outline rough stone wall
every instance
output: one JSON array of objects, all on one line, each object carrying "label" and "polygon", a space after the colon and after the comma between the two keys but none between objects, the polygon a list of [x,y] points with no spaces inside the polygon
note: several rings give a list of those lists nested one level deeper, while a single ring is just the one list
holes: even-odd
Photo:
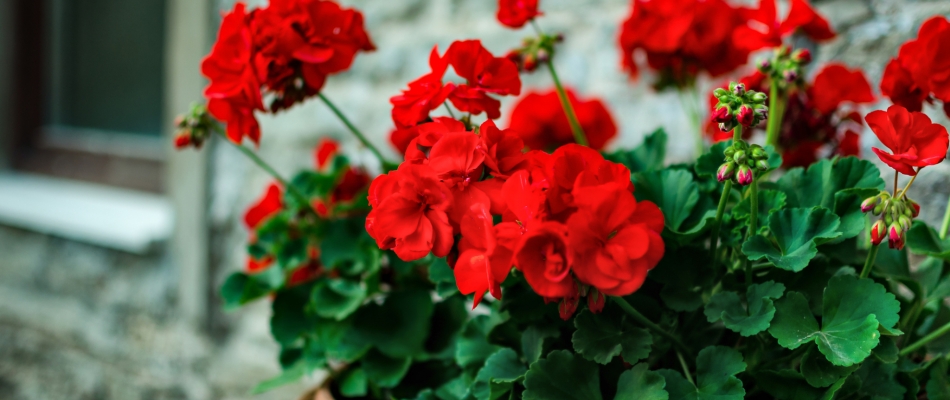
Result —
[{"label": "rough stone wall", "polygon": [[[276,348],[268,334],[269,309],[266,300],[232,313],[222,312],[216,292],[209,292],[214,308],[209,326],[188,326],[175,314],[175,272],[163,251],[149,256],[134,256],[13,229],[0,228],[0,357],[0,399],[241,399],[255,383],[277,373]],[[495,0],[341,0],[363,10],[379,51],[358,57],[351,71],[331,78],[324,92],[375,142],[395,158],[385,139],[391,126],[388,100],[410,81],[428,71],[427,56],[434,44],[443,50],[455,39],[480,38],[491,51],[501,54],[531,32],[504,29],[494,21]],[[691,159],[693,148],[687,120],[675,93],[654,94],[645,82],[629,82],[619,69],[619,55],[615,44],[618,26],[628,13],[629,0],[541,0],[546,15],[540,23],[546,30],[566,33],[566,41],[555,61],[563,80],[584,96],[599,96],[606,100],[622,132],[613,145],[623,147],[639,144],[644,134],[662,125],[670,134],[670,160]],[[829,0],[814,2],[840,32],[840,37],[817,52],[817,65],[832,59],[863,68],[876,88],[884,65],[927,17],[937,14],[950,15],[950,0]],[[212,148],[211,201],[213,284],[218,287],[227,273],[242,267],[247,233],[238,221],[242,212],[262,191],[269,179],[227,145]],[[343,127],[321,103],[314,100],[280,116],[263,118],[262,156],[274,163],[285,176],[312,163],[311,149],[321,135],[342,139],[351,150],[357,147]],[[950,187],[946,183],[950,168],[946,163],[922,174],[911,193],[924,205],[923,218],[933,222],[941,218]],[[258,398],[293,399],[308,385],[300,383]],[[551,87],[549,77],[541,72],[524,78],[526,90]],[[862,144],[869,148],[876,140],[866,131]],[[221,0],[220,8],[228,9],[234,0]],[[512,105],[507,98],[503,111]],[[886,107],[884,99],[876,107]]]}]

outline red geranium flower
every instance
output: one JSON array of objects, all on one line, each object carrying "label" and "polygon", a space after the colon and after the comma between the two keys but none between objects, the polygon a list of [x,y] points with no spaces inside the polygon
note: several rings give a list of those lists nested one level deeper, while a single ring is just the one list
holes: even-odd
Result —
[{"label": "red geranium flower", "polygon": [[282,191],[279,185],[275,183],[271,183],[267,188],[263,197],[262,197],[245,212],[244,219],[245,224],[249,229],[253,229],[281,210],[283,206],[282,199]]},{"label": "red geranium flower", "polygon": [[[566,143],[574,143],[574,136],[556,91],[553,90],[541,93],[529,93],[516,104],[512,110],[508,129],[520,135],[526,146],[532,149],[551,150]],[[598,150],[603,149],[611,139],[615,137],[618,129],[604,103],[599,99],[579,99],[572,90],[566,89],[567,94],[591,148]]]},{"label": "red geranium flower", "polygon": [[519,270],[523,272],[528,283],[539,295],[550,298],[561,298],[570,296],[577,289],[571,271],[572,259],[567,237],[567,227],[563,224],[555,222],[543,222],[526,233],[515,252],[515,264]]},{"label": "red geranium flower", "polygon": [[511,28],[522,28],[527,22],[542,14],[538,10],[538,0],[499,0],[499,6],[497,14],[497,18],[502,24]]},{"label": "red geranium flower", "polygon": [[739,28],[733,33],[733,38],[741,47],[752,50],[782,46],[782,38],[791,34],[798,30],[813,40],[822,41],[834,38],[836,34],[831,28],[828,22],[811,7],[807,0],[792,0],[789,12],[784,21],[779,22],[777,14],[775,0],[761,0],[759,8],[748,12],[751,24]]},{"label": "red geranium flower", "polygon": [[441,106],[455,88],[453,83],[443,85],[443,77],[448,67],[448,58],[439,56],[437,46],[430,53],[429,63],[431,72],[410,83],[408,89],[403,91],[402,94],[390,98],[390,103],[393,104],[392,117],[394,122],[398,128],[403,129],[409,128],[427,120],[431,111]]},{"label": "red geranium flower", "polygon": [[892,153],[888,153],[875,147],[873,150],[883,162],[905,175],[916,175],[919,168],[937,164],[945,159],[950,141],[947,130],[943,126],[932,123],[928,116],[919,112],[910,112],[900,105],[893,105],[885,111],[880,110],[869,113],[866,117],[867,123],[881,141]]},{"label": "red geranium flower", "polygon": [[400,258],[406,261],[416,260],[425,256],[431,252],[438,257],[446,257],[454,243],[453,232],[446,213],[451,203],[451,192],[441,183],[435,175],[424,166],[404,162],[397,170],[378,177],[371,183],[368,199],[373,209],[366,218],[366,228],[370,236],[374,238],[381,249],[393,249]]},{"label": "red geranium flower", "polygon": [[894,103],[902,106],[910,111],[920,111],[924,101],[932,102],[936,98],[944,103],[945,113],[950,117],[950,108],[947,104],[950,100],[950,23],[942,15],[927,20],[921,27],[917,38],[902,45],[897,57],[889,62],[882,77],[881,88],[883,94],[889,97]]},{"label": "red geranium flower", "polygon": [[483,46],[479,40],[455,41],[447,51],[445,56],[459,76],[466,79],[467,83],[458,86],[449,94],[449,99],[455,107],[464,112],[475,114],[486,113],[489,119],[496,119],[500,117],[500,101],[487,95],[491,93],[501,95],[520,95],[521,83],[517,65],[506,57],[495,57]]},{"label": "red geranium flower", "polygon": [[516,223],[503,223],[493,226],[492,215],[484,204],[474,204],[462,220],[461,225],[462,239],[459,244],[459,256],[454,268],[457,285],[462,294],[475,294],[473,308],[478,305],[487,290],[494,298],[501,299],[501,284],[507,276],[513,264],[513,246],[521,235],[520,229]]}]

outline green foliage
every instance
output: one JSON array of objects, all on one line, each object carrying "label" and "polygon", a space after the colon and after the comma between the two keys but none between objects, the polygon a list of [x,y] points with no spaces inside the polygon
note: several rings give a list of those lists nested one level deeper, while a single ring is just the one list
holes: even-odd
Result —
[{"label": "green foliage", "polygon": [[583,310],[575,317],[574,322],[577,329],[573,335],[572,341],[575,351],[587,359],[602,364],[608,364],[616,355],[621,355],[626,362],[632,363],[647,357],[653,342],[652,337],[647,330],[635,327],[629,317],[618,312],[610,313],[593,314],[588,310]]},{"label": "green foliage", "polygon": [[633,181],[636,188],[637,199],[641,201],[651,201],[660,207],[665,217],[666,230],[674,237],[680,240],[688,240],[704,230],[709,222],[715,218],[715,205],[710,201],[703,201],[699,186],[689,171],[678,169],[666,169],[633,174]]},{"label": "green foliage", "polygon": [[729,291],[717,293],[711,297],[704,311],[707,319],[711,324],[721,319],[727,328],[739,333],[743,336],[750,336],[766,330],[769,326],[775,312],[775,308],[772,301],[782,296],[785,289],[784,284],[769,281],[762,284],[753,284],[748,287],[746,297],[746,306],[743,306],[737,293]]},{"label": "green foliage", "polygon": [[631,150],[618,150],[614,152],[604,154],[604,158],[611,161],[625,165],[632,172],[655,170],[662,168],[664,164],[666,152],[666,147],[668,139],[666,132],[663,128],[659,128],[646,136],[641,144],[637,147]]},{"label": "green foliage", "polygon": [[666,385],[664,377],[657,372],[648,370],[647,364],[640,363],[621,374],[618,384],[617,395],[613,400],[669,400],[669,395],[664,389]]},{"label": "green foliage", "polygon": [[660,370],[659,373],[665,378],[670,400],[688,399],[693,400],[724,400],[743,399],[746,392],[743,387],[742,381],[735,376],[746,370],[747,365],[738,351],[724,346],[711,346],[702,350],[696,358],[696,381],[695,385],[684,378],[680,373],[670,370]]},{"label": "green foliage", "polygon": [[560,350],[549,353],[547,357],[532,364],[525,376],[524,384],[526,389],[523,396],[524,400],[547,400],[551,399],[578,400],[602,400],[597,366],[593,363],[570,353],[569,351]]},{"label": "green foliage", "polygon": [[839,218],[826,208],[817,207],[812,209],[798,208],[786,209],[770,215],[768,219],[768,227],[774,239],[774,243],[764,236],[758,235],[751,237],[742,247],[743,253],[751,260],[759,260],[764,258],[779,268],[796,272],[801,271],[818,254],[817,246],[841,235],[837,230],[840,223]]}]

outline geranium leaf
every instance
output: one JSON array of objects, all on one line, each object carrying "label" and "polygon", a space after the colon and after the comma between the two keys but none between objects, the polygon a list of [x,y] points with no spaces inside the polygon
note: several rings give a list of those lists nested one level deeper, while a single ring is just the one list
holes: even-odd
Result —
[{"label": "geranium leaf", "polygon": [[646,136],[641,144],[632,150],[620,150],[613,152],[604,154],[604,159],[625,165],[632,172],[636,172],[659,169],[663,167],[666,153],[667,135],[663,128],[659,128]]},{"label": "geranium leaf", "polygon": [[523,400],[548,400],[552,399],[567,400],[602,400],[597,365],[593,363],[564,350],[550,352],[547,357],[532,364],[525,376],[524,384],[525,389]]},{"label": "geranium leaf", "polygon": [[478,372],[475,380],[483,382],[493,381],[502,382],[513,382],[522,377],[527,370],[524,364],[518,358],[517,352],[509,348],[502,348],[487,358],[484,365]]},{"label": "geranium leaf", "polygon": [[[853,374],[860,379],[862,384],[857,393],[868,397],[861,397],[866,398],[885,400],[903,400],[906,388],[896,381],[895,377],[897,370],[897,364],[883,364],[874,359],[870,359],[862,364],[858,370]],[[931,396],[930,399],[940,398]]]},{"label": "geranium leaf", "polygon": [[769,326],[775,312],[773,300],[781,297],[785,289],[784,284],[768,281],[761,284],[753,284],[747,289],[746,300],[746,306],[742,305],[738,294],[730,291],[720,292],[712,296],[704,311],[708,321],[712,323],[721,319],[727,328],[747,337],[766,330]]},{"label": "geranium leaf", "polygon": [[668,170],[645,172],[634,174],[634,181],[637,199],[641,201],[648,200],[656,204],[664,213],[666,226],[670,231],[677,232],[686,229],[683,225],[701,198],[699,189],[692,176],[687,170]]},{"label": "geranium leaf", "polygon": [[817,255],[817,245],[839,236],[837,229],[839,225],[839,218],[828,209],[821,207],[813,208],[795,208],[782,210],[769,216],[768,223],[771,234],[775,240],[774,244],[765,237],[760,235],[753,236],[743,244],[742,251],[751,260],[758,260],[764,258],[780,268],[796,272],[800,271],[806,267],[809,261]]},{"label": "geranium leaf", "polygon": [[487,336],[491,329],[499,322],[486,315],[480,315],[468,321],[465,325],[457,342],[456,349],[455,360],[460,366],[465,367],[481,363],[498,350],[498,346],[488,343]]},{"label": "geranium leaf", "polygon": [[809,345],[808,349],[802,357],[800,369],[803,376],[809,384],[817,388],[821,388],[830,386],[839,380],[846,377],[858,368],[857,364],[847,367],[837,366],[830,363],[823,354],[818,351],[817,346]]},{"label": "geranium leaf", "polygon": [[617,393],[613,400],[669,400],[669,395],[664,389],[666,385],[664,377],[656,372],[648,370],[648,365],[643,363],[639,363],[621,374],[618,382]]},{"label": "geranium leaf", "polygon": [[[758,221],[768,221],[770,215],[779,211],[786,206],[786,195],[782,192],[775,190],[760,190],[758,193]],[[747,221],[750,215],[751,207],[751,198],[744,198],[731,211],[733,218],[744,221]],[[767,224],[761,224],[759,228],[760,233],[765,230]]]},{"label": "geranium leaf", "polygon": [[950,375],[948,375],[948,364],[945,359],[941,359],[932,365],[929,375],[929,379],[926,385],[927,394],[929,399],[936,400],[946,400],[950,399]]},{"label": "geranium leaf", "polygon": [[376,350],[370,350],[362,360],[362,364],[367,378],[377,386],[385,388],[392,388],[399,384],[408,371],[412,363],[412,358],[396,358],[390,357]]},{"label": "geranium leaf", "polygon": [[950,261],[950,239],[941,239],[934,229],[921,221],[914,221],[911,229],[907,232],[906,241],[907,245],[914,254],[926,255],[938,258],[946,261]]},{"label": "geranium leaf", "polygon": [[281,273],[278,268],[271,267],[260,273],[251,275],[241,272],[231,274],[225,281],[221,288],[220,293],[225,305],[225,309],[233,309],[262,297],[277,289],[280,285]]},{"label": "geranium leaf", "polygon": [[558,330],[553,327],[547,327],[536,325],[530,325],[522,334],[522,352],[526,361],[529,365],[538,360],[542,353],[544,342],[546,338],[555,338],[559,336]]},{"label": "geranium leaf", "polygon": [[361,282],[338,278],[326,280],[319,282],[311,294],[310,303],[310,309],[321,317],[330,318],[341,320],[347,317],[357,310],[366,297],[366,286]]},{"label": "geranium leaf", "polygon": [[447,358],[454,358],[454,340],[456,336],[461,330],[468,318],[468,310],[465,304],[464,298],[460,296],[453,296],[435,304],[431,325],[432,328],[425,342],[425,348],[428,353],[443,355]]},{"label": "geranium leaf", "polygon": [[275,340],[282,345],[288,346],[294,343],[301,335],[312,327],[312,320],[306,315],[304,306],[307,302],[307,293],[301,288],[293,288],[278,292],[272,304],[272,316],[270,322],[271,333]]},{"label": "geranium leaf", "polygon": [[594,314],[585,309],[575,317],[574,324],[577,329],[573,335],[572,340],[575,351],[587,359],[602,364],[608,364],[617,354],[622,354],[624,361],[631,363],[635,362],[648,356],[653,342],[651,334],[644,329],[638,328],[629,321],[626,315],[606,312],[599,314]]},{"label": "geranium leaf", "polygon": [[872,350],[872,354],[880,361],[887,364],[896,363],[899,357],[899,350],[893,338],[883,335],[878,345]]},{"label": "geranium leaf", "polygon": [[895,326],[898,321],[900,304],[883,286],[868,279],[861,279],[848,275],[838,275],[830,280],[824,294],[822,306],[823,327],[819,328],[818,323],[811,314],[807,301],[801,293],[790,292],[782,299],[775,303],[776,313],[768,332],[784,347],[792,349],[813,341],[818,344],[818,348],[833,365],[846,367],[861,362],[871,354],[871,350],[878,344],[880,336],[878,329],[897,331]]},{"label": "geranium leaf", "polygon": [[723,346],[711,346],[703,349],[696,358],[696,385],[692,384],[675,371],[671,370],[656,371],[665,378],[667,391],[671,400],[742,400],[746,394],[741,382],[735,375],[746,370],[746,364],[738,350]]},{"label": "geranium leaf", "polygon": [[429,267],[429,279],[436,284],[436,292],[443,297],[448,297],[458,292],[457,286],[452,268],[449,266],[444,258],[436,258]]},{"label": "geranium leaf", "polygon": [[793,370],[783,370],[779,371],[763,371],[754,374],[757,385],[778,400],[812,400],[821,397],[824,392],[823,390],[812,387],[801,374]]},{"label": "geranium leaf", "polygon": [[698,176],[706,178],[715,178],[718,169],[725,161],[724,151],[732,144],[731,140],[727,140],[718,142],[712,145],[709,150],[702,154],[698,159],[694,168],[694,170]]},{"label": "geranium leaf", "polygon": [[424,345],[429,332],[431,318],[434,308],[430,295],[427,291],[419,290],[412,290],[390,293],[382,305],[370,303],[362,307],[355,313],[354,334],[360,339],[373,344],[380,351],[390,357],[398,358],[411,357],[424,352]]},{"label": "geranium leaf", "polygon": [[365,372],[361,367],[348,372],[343,378],[340,384],[340,393],[348,397],[361,397],[367,395],[367,377]]}]

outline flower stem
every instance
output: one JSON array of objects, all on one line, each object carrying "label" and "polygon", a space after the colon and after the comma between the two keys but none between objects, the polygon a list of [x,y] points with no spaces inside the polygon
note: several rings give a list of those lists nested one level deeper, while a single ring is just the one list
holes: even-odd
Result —
[{"label": "flower stem", "polygon": [[546,63],[554,83],[560,100],[572,130],[573,135],[576,143],[585,146],[589,145],[584,131],[578,120],[572,105],[561,83],[551,60]]},{"label": "flower stem", "polygon": [[905,197],[907,191],[914,182],[919,174],[920,169],[916,169],[918,173],[913,176],[907,184],[900,192],[898,199]]},{"label": "flower stem", "polygon": [[947,323],[916,342],[902,349],[899,353],[900,356],[904,356],[916,350],[930,342],[936,339],[950,331],[950,323]]},{"label": "flower stem", "polygon": [[[713,261],[713,267],[715,267],[717,263],[717,256],[716,252],[718,247],[720,227],[726,204],[728,203],[730,192],[731,194],[732,183],[732,179],[725,181],[723,190],[717,209],[716,219],[711,231],[711,250],[710,255]],[[740,123],[734,128],[734,132],[732,146],[742,139],[742,127]]]},{"label": "flower stem", "polygon": [[774,146],[777,151],[779,148],[779,138],[784,112],[785,103],[784,94],[773,81],[770,86],[768,115],[767,124],[767,135],[766,144]]},{"label": "flower stem", "polygon": [[444,106],[451,118],[456,119],[458,119],[457,118],[451,108],[447,102],[443,102],[443,104]]},{"label": "flower stem", "polygon": [[215,125],[214,132],[220,136],[227,142],[231,144],[259,167],[280,183],[288,192],[309,209],[311,209],[309,200],[283,177],[271,166],[257,155],[254,151],[241,144],[233,142],[229,139],[220,125]]},{"label": "flower stem", "polygon": [[651,321],[640,313],[622,297],[612,296],[610,297],[616,303],[629,315],[635,320],[656,333],[668,339],[682,351],[688,354],[692,354],[691,350],[676,337]]},{"label": "flower stem", "polygon": [[675,352],[680,363],[682,369],[686,378],[691,384],[696,385],[692,377],[687,364],[680,351],[676,350]]},{"label": "flower stem", "polygon": [[[758,204],[758,181],[757,177],[754,177],[750,187],[750,196],[751,208],[749,220],[749,227],[747,236],[750,238],[756,234],[757,230]],[[745,265],[746,284],[751,286],[753,275],[751,260],[746,260]]]},{"label": "flower stem", "polygon": [[860,275],[860,278],[867,278],[873,268],[874,263],[879,250],[880,245],[872,245],[868,254],[863,268]]},{"label": "flower stem", "polygon": [[394,164],[384,158],[382,154],[351,122],[321,91],[318,96],[357,138],[363,145],[371,151],[380,162],[385,170]]},{"label": "flower stem", "polygon": [[946,209],[941,228],[939,235],[940,239],[945,239],[948,233],[948,229],[950,229],[950,196],[948,196],[948,200],[947,209]]}]

